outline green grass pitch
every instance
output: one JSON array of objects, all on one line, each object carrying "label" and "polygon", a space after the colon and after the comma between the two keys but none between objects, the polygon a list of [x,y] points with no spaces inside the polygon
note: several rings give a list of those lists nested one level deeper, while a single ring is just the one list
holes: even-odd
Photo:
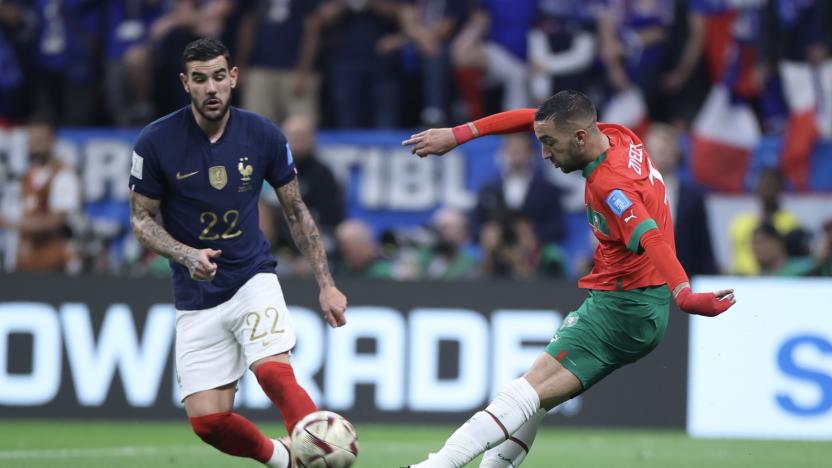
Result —
[{"label": "green grass pitch", "polygon": [[[0,420],[0,467],[7,468],[82,468],[137,468],[141,467],[212,468],[255,467],[260,465],[254,462],[226,456],[203,444],[193,435],[185,421],[160,423],[130,422],[24,421]],[[543,427],[523,468],[668,468],[808,468],[832,466],[832,445],[828,442],[746,441],[736,440],[693,440],[680,431],[659,431],[567,429]],[[421,460],[429,451],[437,449],[454,428],[429,426],[358,425],[361,449],[356,468],[397,467]],[[284,429],[277,425],[260,425],[268,434],[281,435]]]}]

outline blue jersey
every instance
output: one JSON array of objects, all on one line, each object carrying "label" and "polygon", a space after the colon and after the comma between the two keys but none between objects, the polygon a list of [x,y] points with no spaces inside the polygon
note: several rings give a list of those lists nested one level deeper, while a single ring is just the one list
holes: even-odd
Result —
[{"label": "blue jersey", "polygon": [[227,301],[250,278],[258,272],[273,272],[276,263],[270,253],[270,246],[259,229],[258,198],[264,180],[276,188],[291,182],[297,174],[286,138],[274,124],[259,115],[233,107],[229,108],[230,116],[223,134],[217,142],[211,143],[195,120],[191,108],[187,106],[156,121],[144,128],[135,144],[130,179],[131,190],[161,202],[160,209],[164,228],[177,241],[198,249],[209,248],[222,250],[222,254],[214,259],[218,267],[215,278],[210,282],[193,280],[185,266],[172,261],[175,307],[180,310],[206,309]]}]

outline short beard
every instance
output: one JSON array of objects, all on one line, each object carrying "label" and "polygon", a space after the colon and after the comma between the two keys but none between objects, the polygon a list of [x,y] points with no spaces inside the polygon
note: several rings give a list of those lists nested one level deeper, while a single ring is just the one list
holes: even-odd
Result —
[{"label": "short beard", "polygon": [[192,97],[191,99],[193,105],[196,109],[199,114],[207,121],[213,122],[217,122],[223,119],[228,111],[229,106],[229,102],[224,102],[220,109],[220,111],[217,117],[212,117],[208,116],[201,105]]},{"label": "short beard", "polygon": [[574,160],[570,160],[560,165],[560,170],[564,173],[570,173],[579,170],[583,169],[583,168],[574,163]]}]

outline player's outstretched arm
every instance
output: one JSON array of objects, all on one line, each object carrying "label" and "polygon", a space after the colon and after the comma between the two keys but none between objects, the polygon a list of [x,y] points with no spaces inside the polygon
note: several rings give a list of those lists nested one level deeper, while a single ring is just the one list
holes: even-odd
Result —
[{"label": "player's outstretched arm", "polygon": [[672,250],[658,230],[653,229],[641,236],[641,244],[645,253],[650,259],[653,265],[665,279],[679,308],[683,311],[688,313],[712,317],[720,314],[728,309],[736,302],[733,289],[722,290],[717,292],[699,293],[692,293],[687,275]]},{"label": "player's outstretched arm", "polygon": [[411,146],[412,153],[424,158],[432,154],[441,156],[459,145],[478,137],[482,136],[532,131],[536,109],[516,109],[495,114],[451,128],[439,128],[429,129],[413,135],[408,139],[402,142],[402,146]]},{"label": "player's outstretched arm", "polygon": [[345,313],[347,302],[346,298],[336,287],[329,270],[326,254],[318,229],[301,196],[297,178],[276,189],[278,197],[291,231],[294,241],[311,265],[312,270],[320,289],[319,301],[325,319],[332,327],[338,327],[346,324]]},{"label": "player's outstretched arm", "polygon": [[193,280],[208,281],[213,280],[218,266],[210,260],[220,255],[222,251],[211,249],[197,249],[186,245],[176,240],[157,222],[156,217],[161,201],[152,199],[131,190],[129,199],[131,227],[138,241],[145,247],[161,255],[187,267]]}]

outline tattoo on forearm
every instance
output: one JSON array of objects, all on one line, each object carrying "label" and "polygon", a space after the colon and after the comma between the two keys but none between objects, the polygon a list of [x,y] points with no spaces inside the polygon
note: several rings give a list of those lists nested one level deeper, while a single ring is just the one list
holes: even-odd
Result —
[{"label": "tattoo on forearm", "polygon": [[298,247],[310,263],[315,277],[320,288],[334,285],[328,266],[326,253],[317,227],[309,211],[301,197],[296,179],[291,182],[279,188],[277,192],[293,238]]},{"label": "tattoo on forearm", "polygon": [[163,256],[189,267],[190,258],[188,254],[192,249],[186,245],[174,239],[157,221],[155,216],[161,202],[132,192],[130,198],[131,226],[138,241],[145,247]]}]

